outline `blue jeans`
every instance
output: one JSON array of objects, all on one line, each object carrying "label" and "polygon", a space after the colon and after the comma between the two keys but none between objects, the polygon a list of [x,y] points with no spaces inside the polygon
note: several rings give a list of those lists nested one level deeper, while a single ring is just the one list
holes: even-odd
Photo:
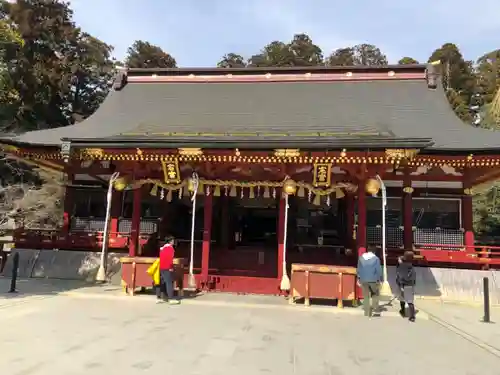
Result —
[{"label": "blue jeans", "polygon": [[173,284],[173,271],[169,270],[160,270],[160,286],[156,288],[156,292],[157,298],[161,298],[163,293],[166,293],[167,298],[169,299],[173,299],[174,295]]}]

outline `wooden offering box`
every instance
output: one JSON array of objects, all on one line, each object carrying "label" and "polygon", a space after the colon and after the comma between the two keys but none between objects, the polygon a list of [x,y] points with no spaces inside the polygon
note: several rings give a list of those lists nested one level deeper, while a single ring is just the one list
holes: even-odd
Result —
[{"label": "wooden offering box", "polygon": [[338,307],[343,307],[343,301],[351,301],[355,302],[357,300],[356,291],[356,268],[352,267],[344,267],[328,265],[292,264],[291,277],[291,294],[289,300],[292,305],[296,299],[304,298],[304,305],[309,306],[311,298],[324,299],[333,299],[338,300]]},{"label": "wooden offering box", "polygon": [[[120,259],[122,266],[121,270],[122,274],[122,285],[127,293],[134,295],[136,288],[149,288],[153,286],[153,281],[151,276],[147,272],[148,268],[158,259],[154,257],[124,257]],[[178,289],[179,296],[183,296],[183,291],[184,269],[187,262],[185,258],[174,258],[174,287]]]}]

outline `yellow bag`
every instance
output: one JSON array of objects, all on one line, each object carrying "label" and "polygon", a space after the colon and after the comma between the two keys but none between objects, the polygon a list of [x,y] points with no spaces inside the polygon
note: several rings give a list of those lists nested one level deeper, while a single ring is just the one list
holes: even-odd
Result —
[{"label": "yellow bag", "polygon": [[152,277],[154,285],[159,285],[160,283],[160,274],[159,259],[158,259],[147,269],[147,273]]}]

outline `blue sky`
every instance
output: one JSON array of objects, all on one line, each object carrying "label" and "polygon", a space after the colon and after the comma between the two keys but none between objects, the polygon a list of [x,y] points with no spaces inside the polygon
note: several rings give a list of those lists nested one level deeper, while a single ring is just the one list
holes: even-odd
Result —
[{"label": "blue sky", "polygon": [[235,52],[247,57],[258,52],[264,45],[273,40],[289,41],[295,33],[306,33],[322,48],[325,55],[337,48],[365,42],[377,45],[388,57],[391,63],[403,56],[410,56],[425,62],[433,50],[445,42],[457,43],[467,59],[474,59],[483,53],[500,47],[500,0],[477,0],[473,2],[462,0],[421,0],[417,1],[377,0],[340,1],[332,0],[177,0],[71,0],[75,22],[86,31],[115,47],[115,56],[120,59],[124,57],[128,46],[138,39],[145,40],[160,46],[175,57],[179,66],[214,66],[224,53]]}]

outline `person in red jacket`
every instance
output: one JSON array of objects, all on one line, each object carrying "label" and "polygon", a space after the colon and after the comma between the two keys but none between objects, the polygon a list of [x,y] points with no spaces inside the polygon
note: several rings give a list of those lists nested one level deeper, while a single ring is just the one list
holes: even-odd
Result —
[{"label": "person in red jacket", "polygon": [[167,295],[167,299],[161,300],[158,301],[168,301],[169,304],[178,304],[181,302],[173,298],[173,283],[174,263],[175,250],[173,245],[174,243],[174,238],[171,236],[167,236],[165,239],[165,243],[160,249],[159,259],[160,277],[161,282]]}]

